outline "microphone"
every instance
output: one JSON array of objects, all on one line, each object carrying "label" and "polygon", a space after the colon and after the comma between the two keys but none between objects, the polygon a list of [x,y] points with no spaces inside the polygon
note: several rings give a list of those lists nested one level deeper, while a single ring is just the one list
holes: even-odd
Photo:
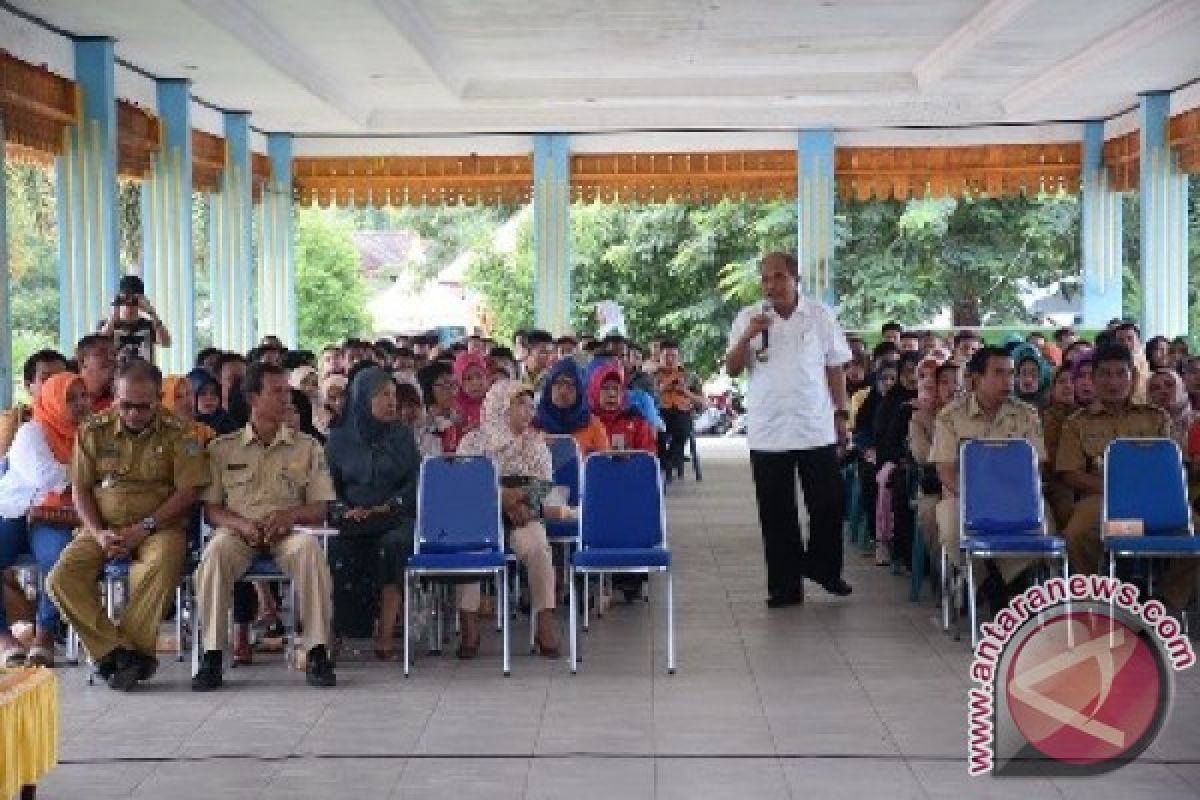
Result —
[{"label": "microphone", "polygon": [[[761,336],[762,346],[756,354],[757,358],[760,362],[764,362],[768,360],[769,352],[769,328],[763,330],[760,335]],[[763,300],[762,309],[762,314],[769,314],[773,309],[772,302],[769,297]]]}]

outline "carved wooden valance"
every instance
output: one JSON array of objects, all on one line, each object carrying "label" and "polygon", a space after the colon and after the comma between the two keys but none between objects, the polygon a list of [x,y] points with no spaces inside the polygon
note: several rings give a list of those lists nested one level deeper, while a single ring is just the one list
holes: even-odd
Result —
[{"label": "carved wooden valance", "polygon": [[117,173],[122,177],[139,179],[144,177],[150,172],[154,153],[161,147],[160,124],[157,117],[134,104],[123,100],[118,100],[117,111],[118,144],[117,149]]},{"label": "carved wooden valance", "polygon": [[303,206],[343,206],[456,205],[460,204],[509,205],[530,202],[532,187],[532,156],[468,156],[374,156],[352,157],[299,157],[293,161],[294,192],[297,203]]},{"label": "carved wooden valance", "polygon": [[0,50],[0,112],[4,118],[5,139],[9,143],[20,146],[23,151],[35,151],[51,156],[62,152],[64,130],[75,122],[77,111],[77,94],[74,82],[53,73],[45,68],[32,65],[18,59],[6,52]]}]

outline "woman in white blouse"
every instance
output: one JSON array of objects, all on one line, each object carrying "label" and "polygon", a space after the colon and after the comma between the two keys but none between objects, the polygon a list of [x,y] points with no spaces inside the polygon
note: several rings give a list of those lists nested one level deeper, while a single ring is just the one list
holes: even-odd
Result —
[{"label": "woman in white blouse", "polygon": [[[69,467],[77,429],[90,410],[86,389],[80,376],[70,373],[60,373],[45,381],[33,408],[33,419],[19,428],[8,455],[8,470],[0,479],[0,571],[12,566],[22,553],[32,553],[43,576],[48,574],[73,534],[66,525],[26,519],[31,509],[67,510],[71,509]],[[33,644],[28,653],[10,631],[4,608],[0,603],[0,667],[33,665],[52,666],[54,638],[59,626],[58,610],[44,591],[39,593]]]}]

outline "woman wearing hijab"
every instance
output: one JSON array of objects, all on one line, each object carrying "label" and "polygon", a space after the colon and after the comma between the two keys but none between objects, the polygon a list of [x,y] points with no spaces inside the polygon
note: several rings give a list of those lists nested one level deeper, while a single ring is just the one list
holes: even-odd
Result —
[{"label": "woman wearing hijab", "polygon": [[[538,485],[547,485],[552,479],[551,454],[541,435],[533,429],[534,403],[532,390],[514,381],[499,381],[487,392],[481,412],[480,427],[466,435],[459,444],[458,455],[485,455],[495,462],[502,479],[502,504],[506,529],[506,543],[527,570],[532,604],[531,611],[537,619],[536,645],[544,657],[558,656],[558,641],[553,616],[555,604],[555,577],[545,529],[540,519],[540,502],[536,498]],[[477,654],[479,641],[478,615],[480,599],[479,583],[462,584],[458,590],[462,637],[458,657],[470,658]]]},{"label": "woman wearing hijab", "polygon": [[481,423],[481,412],[485,395],[488,390],[488,370],[485,358],[480,354],[462,351],[455,358],[453,368],[457,385],[456,410],[458,433],[460,439],[465,433],[477,429]]},{"label": "woman wearing hijab", "polygon": [[905,468],[909,461],[908,446],[909,425],[918,395],[918,369],[921,359],[920,353],[909,351],[902,355],[898,364],[897,381],[883,397],[879,405],[874,426],[877,464],[881,465],[877,477],[878,490],[876,512],[877,547],[876,564],[885,565],[892,559],[887,547],[895,540],[894,552],[911,568],[911,539],[912,519],[909,513],[896,514],[897,510],[907,508],[907,479]]},{"label": "woman wearing hijab", "polygon": [[1154,369],[1147,383],[1147,395],[1149,404],[1166,411],[1170,418],[1171,438],[1176,441],[1186,458],[1188,451],[1188,435],[1194,419],[1186,389],[1183,380],[1174,370],[1167,368]]},{"label": "woman wearing hijab", "polygon": [[190,379],[180,375],[170,375],[163,379],[161,404],[187,427],[195,440],[205,447],[216,435],[215,429],[196,419],[196,400]]},{"label": "woman wearing hijab", "polygon": [[328,436],[331,430],[337,423],[345,404],[345,396],[348,384],[346,376],[339,373],[329,373],[320,384],[320,405],[315,414],[314,425],[323,434]]},{"label": "woman wearing hijab", "polygon": [[[1055,462],[1063,424],[1077,409],[1073,369],[1069,366],[1063,366],[1057,369],[1051,384],[1047,403],[1040,412],[1046,451],[1051,464]],[[1056,523],[1056,530],[1062,530],[1066,525],[1074,506],[1075,494],[1073,489],[1065,484],[1061,473],[1052,469],[1046,470],[1043,481],[1045,498]]]},{"label": "woman wearing hijab", "polygon": [[393,638],[401,601],[400,587],[407,558],[412,551],[418,477],[421,460],[411,429],[397,422],[397,384],[385,370],[373,366],[355,377],[342,423],[332,430],[325,450],[338,501],[333,517],[341,534],[330,541],[329,558],[334,581],[334,628],[337,635],[362,639],[371,634],[371,620],[379,619],[374,631],[376,657],[390,661],[394,654]]},{"label": "woman wearing hijab", "polygon": [[233,419],[221,406],[221,388],[219,382],[207,371],[201,368],[197,368],[188,373],[187,380],[191,386],[193,399],[193,419],[205,425],[219,435],[233,432],[239,428]]},{"label": "woman wearing hijab", "polygon": [[1037,348],[1029,343],[1017,345],[1013,350],[1012,355],[1016,371],[1014,393],[1017,398],[1039,409],[1046,404],[1046,396],[1052,380],[1052,367]]},{"label": "woman wearing hijab", "polygon": [[[69,468],[78,426],[91,410],[83,380],[74,373],[59,373],[45,381],[33,406],[33,419],[18,429],[8,454],[9,469],[0,480],[0,572],[11,567],[20,553],[32,551],[42,575],[48,575],[72,537],[72,530],[78,523],[73,511],[69,480]],[[54,641],[59,625],[59,612],[45,591],[39,590],[33,644],[27,654],[10,631],[4,607],[0,601],[0,667],[52,666]]]},{"label": "woman wearing hijab", "polygon": [[649,422],[636,412],[627,408],[626,401],[625,377],[619,362],[609,359],[591,372],[588,384],[588,404],[595,418],[604,426],[612,450],[640,450],[657,455],[657,437],[654,429]]},{"label": "woman wearing hijab", "polygon": [[305,394],[309,401],[310,407],[319,403],[320,397],[320,381],[316,369],[308,365],[302,365],[291,370],[289,374],[289,386],[293,389],[299,390]]},{"label": "woman wearing hijab", "polygon": [[546,380],[547,391],[543,391],[538,402],[534,425],[544,433],[554,435],[570,435],[576,440],[582,459],[594,452],[602,452],[609,449],[609,438],[602,422],[590,412],[584,388],[583,370],[574,358],[563,358],[549,369]]}]

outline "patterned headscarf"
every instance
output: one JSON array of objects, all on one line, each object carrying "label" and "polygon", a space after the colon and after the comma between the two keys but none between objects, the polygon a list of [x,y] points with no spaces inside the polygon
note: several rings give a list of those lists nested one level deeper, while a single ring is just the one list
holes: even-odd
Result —
[{"label": "patterned headscarf", "polygon": [[508,412],[517,398],[532,395],[530,388],[516,381],[502,380],[494,384],[483,399],[480,428],[466,434],[459,445],[457,452],[461,455],[486,455],[494,460],[501,475],[530,477],[551,481],[552,466],[550,453],[541,434],[531,428],[519,434],[514,433],[509,423]]}]

